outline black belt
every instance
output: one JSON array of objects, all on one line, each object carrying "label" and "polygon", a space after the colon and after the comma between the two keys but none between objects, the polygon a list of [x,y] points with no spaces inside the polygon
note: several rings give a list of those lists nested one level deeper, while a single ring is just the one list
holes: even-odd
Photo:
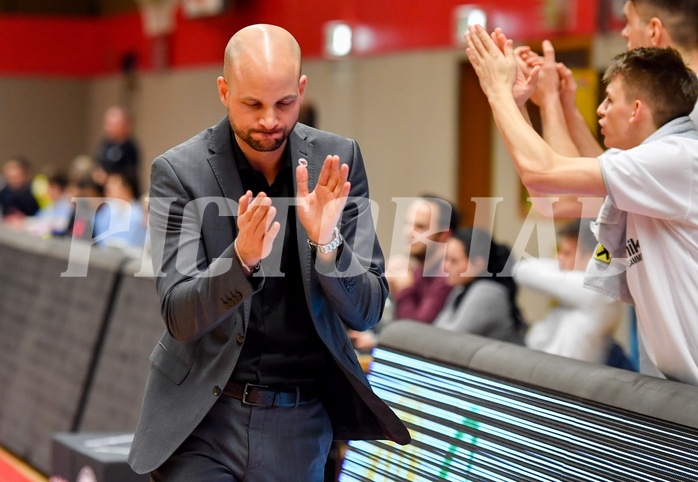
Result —
[{"label": "black belt", "polygon": [[226,396],[241,400],[243,404],[268,407],[295,407],[318,399],[318,392],[316,388],[312,386],[272,387],[247,383],[245,384],[229,381],[225,387],[222,394]]}]

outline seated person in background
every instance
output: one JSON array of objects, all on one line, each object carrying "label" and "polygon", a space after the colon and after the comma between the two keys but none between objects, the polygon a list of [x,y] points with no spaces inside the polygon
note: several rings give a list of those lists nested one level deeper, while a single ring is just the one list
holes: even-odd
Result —
[{"label": "seated person in background", "polygon": [[405,236],[409,251],[409,259],[391,257],[388,263],[386,274],[395,308],[394,319],[406,319],[431,323],[444,305],[445,300],[451,290],[444,272],[445,243],[457,227],[460,220],[459,211],[450,202],[432,195],[426,195],[414,200],[410,207],[405,228]]},{"label": "seated person in background", "polygon": [[10,159],[4,164],[2,173],[4,178],[5,184],[0,191],[0,206],[2,210],[3,222],[18,226],[22,225],[25,217],[35,215],[39,210],[39,206],[37,201],[32,192],[31,186],[32,180],[31,166],[28,160],[21,156],[17,156]]},{"label": "seated person in background", "polygon": [[525,325],[516,301],[517,287],[513,278],[508,274],[502,272],[510,255],[510,249],[494,241],[489,233],[477,228],[466,228],[457,230],[447,242],[445,267],[448,277],[448,282],[453,288],[446,301],[445,305],[433,323],[436,327],[452,331],[469,333],[518,344],[523,344],[523,332]]},{"label": "seated person in background", "polygon": [[619,325],[622,316],[623,304],[610,297],[583,287],[586,267],[598,244],[589,226],[590,219],[572,220],[558,231],[559,241],[557,258],[524,259],[515,267],[514,278],[519,286],[526,287],[551,297],[558,305],[550,309],[543,319],[532,324],[526,335],[525,342],[528,347],[548,353],[594,363],[606,364],[614,344],[613,336]]},{"label": "seated person in background", "polygon": [[47,186],[46,193],[49,200],[49,204],[39,210],[32,221],[26,227],[31,233],[39,236],[46,235],[59,235],[65,233],[71,219],[73,210],[70,192],[67,190],[69,183],[67,175],[59,172],[52,175],[47,178]]},{"label": "seated person in background", "polygon": [[404,229],[405,241],[409,256],[399,254],[391,256],[387,263],[386,276],[390,289],[390,296],[386,303],[383,317],[375,329],[359,332],[349,329],[348,334],[356,350],[367,354],[376,346],[379,331],[393,320],[413,320],[427,323],[431,323],[442,308],[451,288],[443,271],[443,263],[445,255],[445,243],[460,222],[460,214],[456,207],[448,201],[432,195],[423,195],[412,202],[408,211]]},{"label": "seated person in background", "polygon": [[95,218],[99,216],[99,212],[103,210],[106,206],[102,203],[104,192],[102,186],[89,177],[75,178],[78,180],[71,182],[68,188],[72,196],[72,213],[70,217],[70,221],[63,235],[88,241],[91,241],[95,235]]},{"label": "seated person in background", "polygon": [[[135,178],[120,172],[114,172],[107,175],[104,187],[104,196],[110,200],[107,207],[99,210],[95,216],[94,235],[100,245],[124,248],[138,248],[143,249],[146,237],[146,218],[143,206],[139,199],[139,188]],[[113,232],[102,238],[109,230]]]}]

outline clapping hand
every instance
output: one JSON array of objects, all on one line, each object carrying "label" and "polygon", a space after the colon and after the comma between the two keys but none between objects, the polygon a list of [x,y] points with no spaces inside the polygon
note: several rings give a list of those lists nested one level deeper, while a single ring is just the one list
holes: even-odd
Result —
[{"label": "clapping hand", "polygon": [[489,99],[505,91],[511,92],[517,77],[517,65],[513,50],[513,43],[500,32],[489,36],[482,26],[476,25],[468,27],[468,31],[465,36],[467,46],[466,53],[479,79],[482,90]]},{"label": "clapping hand", "polygon": [[308,175],[307,166],[299,165],[296,170],[297,186],[297,197],[298,205],[297,212],[300,222],[306,230],[310,239],[319,244],[327,244],[332,240],[333,232],[339,221],[346,204],[351,185],[348,181],[349,166],[345,164],[341,164],[338,155],[328,155],[324,162],[316,186],[312,192],[308,192]]},{"label": "clapping hand", "polygon": [[251,191],[247,191],[239,200],[238,214],[237,219],[238,235],[235,241],[236,250],[242,262],[249,267],[255,266],[260,260],[265,258],[270,254],[273,242],[280,230],[280,223],[274,220],[276,213],[276,208],[272,206],[271,199],[263,191],[254,199]]},{"label": "clapping hand", "polygon": [[520,48],[515,55],[512,41],[508,39],[498,27],[489,36],[481,26],[471,26],[466,36],[467,47],[466,52],[480,80],[480,84],[487,97],[500,85],[510,89],[516,103],[520,107],[524,106],[526,102],[535,92],[540,65],[529,64],[524,60],[528,51]]}]

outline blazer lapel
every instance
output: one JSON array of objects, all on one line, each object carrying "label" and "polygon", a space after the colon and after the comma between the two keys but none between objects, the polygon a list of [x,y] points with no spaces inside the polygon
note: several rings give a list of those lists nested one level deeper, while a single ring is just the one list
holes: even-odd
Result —
[{"label": "blazer lapel", "polygon": [[242,182],[234,160],[231,139],[232,134],[229,121],[226,115],[215,127],[214,125],[209,144],[209,154],[208,161],[217,180],[224,197],[237,203],[239,199],[244,193]]},{"label": "blazer lapel", "polygon": [[[301,164],[303,159],[307,162],[308,176],[308,189],[310,193],[314,190],[321,165],[318,164],[313,154],[313,144],[307,140],[308,138],[306,128],[301,124],[297,124],[289,138],[290,142],[290,151],[293,176],[294,195],[297,195],[298,189],[295,171],[296,167]],[[301,268],[301,272],[305,290],[306,301],[311,315],[313,315],[311,295],[311,281],[312,259],[307,241],[308,237],[305,229],[296,214],[296,221],[297,243]]]}]

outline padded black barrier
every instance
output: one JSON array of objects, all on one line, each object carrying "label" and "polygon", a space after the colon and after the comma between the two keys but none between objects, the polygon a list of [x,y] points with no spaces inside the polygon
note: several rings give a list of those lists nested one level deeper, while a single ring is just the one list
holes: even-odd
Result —
[{"label": "padded black barrier", "polygon": [[149,475],[139,475],[132,471],[127,462],[127,457],[133,437],[133,433],[110,433],[79,433],[55,434],[53,438],[53,463],[50,481],[55,477],[59,480],[74,481],[126,482],[149,482]]},{"label": "padded black barrier", "polygon": [[402,482],[406,480],[596,482],[695,482],[698,478],[698,387],[639,374],[628,371],[551,355],[514,345],[469,334],[451,332],[420,323],[404,321],[392,323],[381,332],[379,347],[374,351],[368,378],[377,395],[384,399],[406,424],[412,436],[412,443],[403,447],[388,441],[350,441],[339,477],[340,482]]},{"label": "padded black barrier", "polygon": [[79,427],[79,432],[133,432],[136,427],[147,377],[150,365],[149,356],[165,329],[160,313],[159,301],[154,284],[154,278],[141,276],[141,260],[128,263],[122,271],[122,276],[118,287],[113,310],[109,319],[103,345],[96,362],[96,370]]},{"label": "padded black barrier", "polygon": [[48,473],[51,462],[51,441],[53,433],[73,430],[79,417],[86,383],[102,331],[119,270],[125,259],[121,252],[92,248],[86,276],[62,277],[68,266],[71,240],[45,240],[0,228],[0,329],[1,337],[0,358],[3,368],[0,404],[0,444],[42,472]]}]

